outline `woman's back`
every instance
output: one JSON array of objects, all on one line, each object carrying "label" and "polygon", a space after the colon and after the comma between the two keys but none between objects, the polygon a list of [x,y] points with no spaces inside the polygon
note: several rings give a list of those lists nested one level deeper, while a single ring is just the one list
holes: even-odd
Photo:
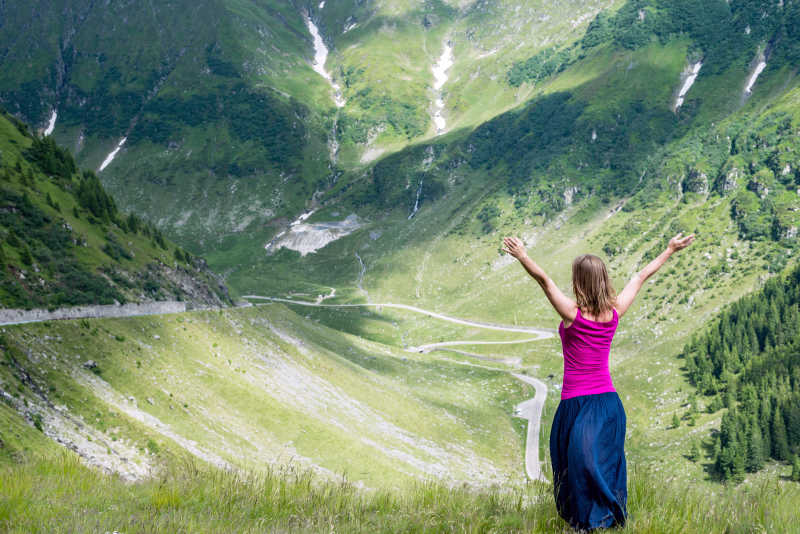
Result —
[{"label": "woman's back", "polygon": [[575,300],[565,295],[536,263],[527,256],[522,240],[515,238],[504,238],[504,251],[513,255],[540,286],[555,310],[563,320],[559,327],[564,355],[564,379],[560,402],[554,416],[550,436],[550,447],[555,502],[560,515],[576,530],[588,530],[624,525],[627,517],[627,469],[624,448],[627,421],[623,406],[611,380],[608,363],[611,345],[621,316],[632,304],[643,283],[663,265],[672,253],[689,245],[693,239],[693,235],[682,238],[680,234],[671,239],[666,249],[632,278],[619,295],[615,294],[604,263],[597,256],[581,255],[573,263],[572,281]]},{"label": "woman's back", "polygon": [[619,320],[616,309],[612,309],[612,317],[610,321],[600,322],[585,318],[578,309],[575,319],[569,326],[565,326],[563,320],[559,326],[559,332],[562,342],[564,361],[564,375],[561,399],[567,399],[575,396],[615,391],[609,369],[609,357],[611,345]]}]

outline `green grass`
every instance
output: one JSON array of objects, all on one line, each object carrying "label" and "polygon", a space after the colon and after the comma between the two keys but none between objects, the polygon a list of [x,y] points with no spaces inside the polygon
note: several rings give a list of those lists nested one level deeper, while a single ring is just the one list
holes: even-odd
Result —
[{"label": "green grass", "polygon": [[[86,468],[69,452],[32,457],[20,464],[0,466],[0,526],[8,533],[61,532],[322,532],[506,532],[547,533],[571,531],[557,515],[549,486],[537,482],[512,491],[497,487],[480,491],[446,486],[433,481],[417,484],[405,490],[384,489],[374,492],[361,492],[347,481],[321,481],[311,473],[291,466],[264,472],[228,472],[206,467],[187,458],[167,467],[159,476],[146,482],[129,485]],[[704,489],[678,484],[661,474],[633,468],[629,480],[629,522],[620,532],[645,533],[667,533],[796,532],[799,519],[796,504],[800,491],[796,485],[772,480],[752,487],[719,489],[710,497]]]}]

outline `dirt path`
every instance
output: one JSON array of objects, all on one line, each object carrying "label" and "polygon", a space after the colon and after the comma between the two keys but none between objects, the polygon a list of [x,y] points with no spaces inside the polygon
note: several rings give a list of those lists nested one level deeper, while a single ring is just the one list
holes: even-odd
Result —
[{"label": "dirt path", "polygon": [[[555,330],[532,327],[506,325],[461,319],[408,305],[392,303],[336,304],[326,304],[273,297],[245,295],[244,299],[266,300],[315,307],[361,307],[370,306],[403,309],[423,314],[453,323],[500,331],[534,333],[536,337],[521,340],[505,341],[482,341],[456,340],[429,344],[409,348],[410,351],[427,353],[432,350],[453,350],[439,347],[446,347],[462,345],[479,345],[525,343],[553,337]],[[528,420],[525,462],[526,473],[531,480],[547,481],[541,471],[541,462],[539,458],[539,442],[541,415],[547,393],[547,386],[541,381],[527,375],[511,373],[517,379],[533,386],[536,391],[534,398],[518,404],[515,409],[515,415]],[[474,355],[458,351],[453,351],[470,356]]]}]

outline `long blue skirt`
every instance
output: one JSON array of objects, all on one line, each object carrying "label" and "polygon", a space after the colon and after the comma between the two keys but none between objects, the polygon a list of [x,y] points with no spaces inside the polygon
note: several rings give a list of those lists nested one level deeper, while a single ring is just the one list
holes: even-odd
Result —
[{"label": "long blue skirt", "polygon": [[554,490],[556,506],[560,515],[575,529],[584,530],[624,525],[627,515],[627,473],[624,445],[626,429],[626,416],[620,398],[616,392],[603,393],[579,396],[561,400],[554,418],[550,436],[550,451],[554,476]]}]

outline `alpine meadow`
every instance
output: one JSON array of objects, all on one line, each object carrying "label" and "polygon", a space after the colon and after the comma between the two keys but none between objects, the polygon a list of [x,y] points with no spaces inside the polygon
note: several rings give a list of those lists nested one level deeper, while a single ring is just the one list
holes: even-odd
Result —
[{"label": "alpine meadow", "polygon": [[[567,341],[572,320],[607,325],[598,314],[565,316],[551,287],[588,314],[572,260],[590,254],[604,261],[621,312],[607,365],[626,417],[627,511],[615,530],[639,533],[800,533],[800,0],[168,0],[9,0],[0,8],[0,532],[376,532],[563,533],[580,531],[559,500],[560,462],[552,460],[571,378]],[[510,235],[524,245],[520,266],[507,248]],[[635,281],[644,283],[630,308],[620,306]]]}]

